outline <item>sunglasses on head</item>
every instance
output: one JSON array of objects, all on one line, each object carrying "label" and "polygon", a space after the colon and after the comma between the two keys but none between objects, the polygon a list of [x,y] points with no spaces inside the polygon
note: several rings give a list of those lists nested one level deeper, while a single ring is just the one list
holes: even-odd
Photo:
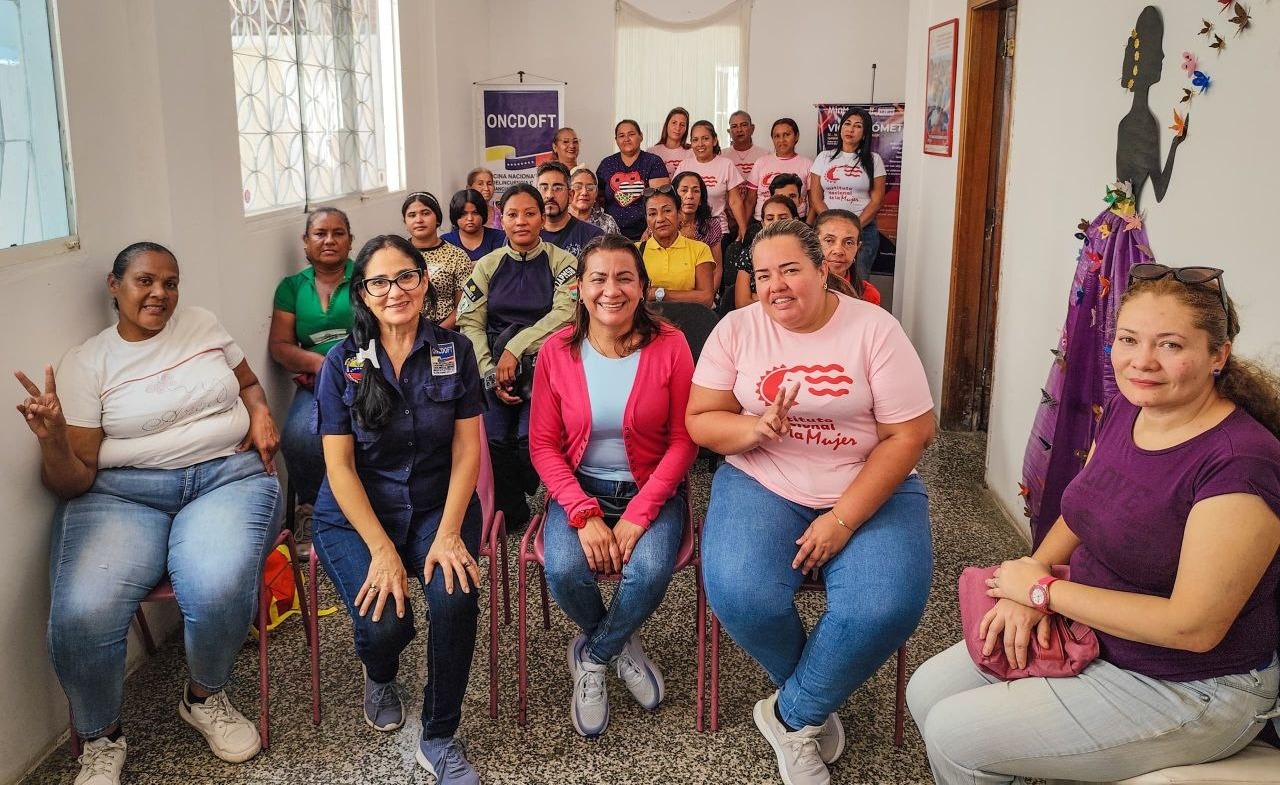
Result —
[{"label": "sunglasses on head", "polygon": [[1227,320],[1227,335],[1231,335],[1233,326],[1223,277],[1224,273],[1222,269],[1204,266],[1192,266],[1172,268],[1159,263],[1142,263],[1131,268],[1128,277],[1129,285],[1138,280],[1157,280],[1170,276],[1183,284],[1205,284],[1216,280],[1219,298]]},{"label": "sunglasses on head", "polygon": [[675,193],[674,187],[669,184],[665,184],[657,187],[645,188],[642,192],[642,197],[647,199],[659,194],[671,195]]}]

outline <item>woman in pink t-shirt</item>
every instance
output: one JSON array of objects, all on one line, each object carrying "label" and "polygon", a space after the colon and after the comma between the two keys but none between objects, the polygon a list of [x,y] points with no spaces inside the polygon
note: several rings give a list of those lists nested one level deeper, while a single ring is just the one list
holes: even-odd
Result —
[{"label": "woman in pink t-shirt", "polygon": [[670,177],[675,174],[681,162],[688,154],[690,146],[686,140],[688,135],[689,113],[682,107],[677,106],[670,110],[664,121],[662,134],[658,142],[647,150],[663,160]]},{"label": "woman in pink t-shirt", "polygon": [[711,208],[712,218],[724,218],[726,206],[735,219],[738,230],[737,240],[741,240],[746,233],[748,212],[739,187],[745,182],[736,166],[728,159],[720,155],[721,150],[715,128],[709,121],[701,120],[694,123],[691,129],[691,153],[680,163],[677,172],[692,171],[701,175],[706,187],[706,199]]},{"label": "woman in pink t-shirt", "polygon": [[[759,302],[727,314],[708,338],[695,371],[687,418],[689,432],[696,442],[728,457],[714,477],[702,546],[704,577],[709,603],[733,638],[763,667],[779,691],[755,704],[754,721],[775,751],[785,781],[826,781],[826,766],[840,756],[845,738],[835,711],[913,632],[924,608],[933,568],[926,491],[913,469],[934,434],[932,402],[921,361],[897,321],[885,310],[829,290],[820,244],[811,227],[790,218],[763,228],[755,240],[753,259]],[[805,578],[820,578],[826,583],[827,609],[808,636],[793,600]]]}]

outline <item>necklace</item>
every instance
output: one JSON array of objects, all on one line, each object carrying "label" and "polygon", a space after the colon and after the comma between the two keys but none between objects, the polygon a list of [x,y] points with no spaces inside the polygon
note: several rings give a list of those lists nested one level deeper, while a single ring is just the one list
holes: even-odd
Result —
[{"label": "necklace", "polygon": [[595,351],[603,357],[610,359],[620,359],[628,356],[631,352],[629,345],[619,353],[616,347],[616,344],[607,351],[599,345],[588,330],[587,338],[590,344]]}]

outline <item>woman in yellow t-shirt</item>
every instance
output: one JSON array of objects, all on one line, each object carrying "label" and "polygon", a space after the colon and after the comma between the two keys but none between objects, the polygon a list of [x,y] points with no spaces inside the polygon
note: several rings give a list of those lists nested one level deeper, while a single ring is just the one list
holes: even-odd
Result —
[{"label": "woman in yellow t-shirt", "polygon": [[651,301],[695,302],[713,308],[715,261],[707,244],[683,235],[679,230],[681,198],[669,184],[656,188],[646,189],[643,194],[646,222],[650,237],[638,244],[651,282],[646,298]]}]

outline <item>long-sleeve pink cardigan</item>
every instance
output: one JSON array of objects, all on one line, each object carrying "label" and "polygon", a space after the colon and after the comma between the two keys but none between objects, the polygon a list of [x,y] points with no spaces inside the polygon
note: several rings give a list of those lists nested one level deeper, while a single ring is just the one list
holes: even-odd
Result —
[{"label": "long-sleeve pink cardigan", "polygon": [[[630,469],[639,490],[626,509],[623,518],[646,529],[686,476],[697,455],[697,447],[686,432],[685,417],[694,366],[687,341],[679,330],[664,323],[658,336],[641,351],[636,376],[623,416],[623,439]],[[570,517],[599,503],[582,489],[574,474],[585,452],[591,432],[591,409],[583,363],[572,356],[568,340],[572,325],[552,334],[538,353],[529,430],[529,448],[534,467],[546,485],[549,496],[564,508]]]}]

